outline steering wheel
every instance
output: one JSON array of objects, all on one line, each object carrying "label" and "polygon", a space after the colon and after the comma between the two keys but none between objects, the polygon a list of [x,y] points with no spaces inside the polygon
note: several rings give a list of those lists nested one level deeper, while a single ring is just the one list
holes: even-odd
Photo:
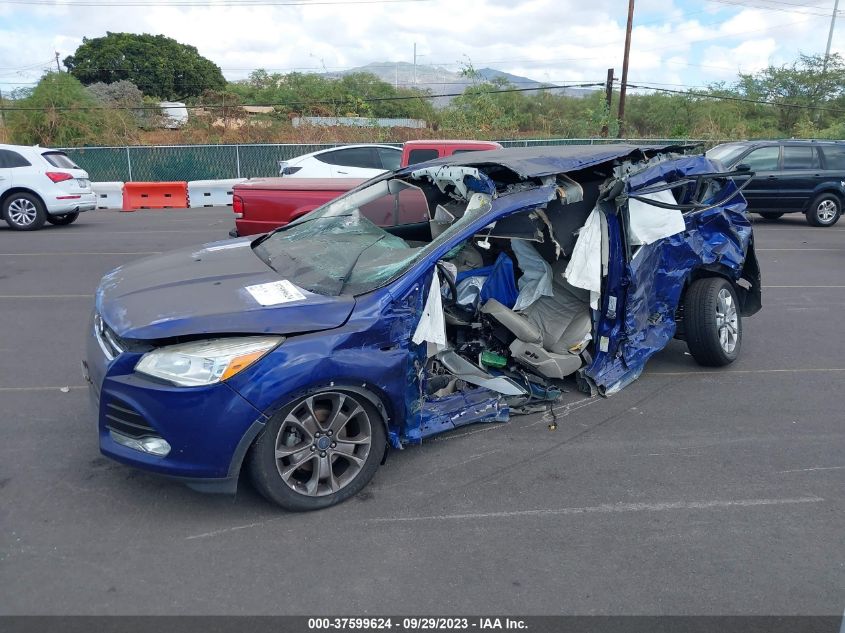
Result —
[{"label": "steering wheel", "polygon": [[453,307],[457,302],[457,290],[456,283],[448,267],[441,262],[439,260],[436,265],[438,270],[443,273],[443,276],[449,288],[449,298],[443,298],[443,307]]}]

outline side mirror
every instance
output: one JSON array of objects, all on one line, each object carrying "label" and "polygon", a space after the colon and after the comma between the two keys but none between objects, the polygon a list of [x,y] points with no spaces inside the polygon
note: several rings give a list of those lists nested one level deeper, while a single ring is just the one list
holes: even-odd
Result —
[{"label": "side mirror", "polygon": [[751,166],[745,163],[742,163],[735,166],[734,170],[740,172],[750,172],[751,170]]}]

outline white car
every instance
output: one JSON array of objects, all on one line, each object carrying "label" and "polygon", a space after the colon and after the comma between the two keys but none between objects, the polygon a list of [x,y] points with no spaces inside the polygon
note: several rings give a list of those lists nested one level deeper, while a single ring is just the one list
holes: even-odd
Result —
[{"label": "white car", "polygon": [[280,175],[286,177],[309,178],[358,178],[367,179],[377,176],[386,171],[399,169],[403,149],[394,146],[367,144],[365,145],[348,145],[319,151],[304,155],[285,161],[279,161]]},{"label": "white car", "polygon": [[96,208],[96,199],[87,172],[81,169],[63,152],[36,146],[21,146],[0,144],[0,211],[2,218],[14,230],[38,230],[47,222],[56,225],[68,225],[76,220],[80,212],[92,210]]}]

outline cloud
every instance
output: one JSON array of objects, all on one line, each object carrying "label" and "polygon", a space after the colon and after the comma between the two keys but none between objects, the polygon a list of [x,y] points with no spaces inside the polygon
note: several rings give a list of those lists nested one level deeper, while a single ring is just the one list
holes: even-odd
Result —
[{"label": "cloud", "polygon": [[[511,0],[436,0],[401,4],[225,7],[37,7],[0,5],[0,87],[38,79],[41,66],[58,49],[62,57],[72,53],[85,37],[99,37],[110,31],[161,33],[193,46],[220,66],[229,79],[245,78],[251,69],[290,70],[335,70],[381,61],[412,61],[415,41],[419,62],[458,70],[468,59],[477,68],[488,66],[546,81],[603,80],[608,66],[621,73],[626,13],[622,0],[534,0],[516,3]],[[631,77],[644,81],[698,85],[719,79],[733,80],[736,68],[757,69],[772,60],[790,61],[800,52],[819,52],[821,30],[827,31],[824,17],[725,6],[716,8],[688,0],[639,0],[632,40]],[[836,36],[834,51],[845,45],[845,36]]]}]

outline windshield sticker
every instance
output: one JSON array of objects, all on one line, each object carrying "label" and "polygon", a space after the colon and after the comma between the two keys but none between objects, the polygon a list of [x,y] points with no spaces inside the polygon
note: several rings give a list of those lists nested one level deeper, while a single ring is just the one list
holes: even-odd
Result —
[{"label": "windshield sticker", "polygon": [[293,283],[288,280],[283,280],[274,282],[250,286],[245,288],[260,305],[265,306],[270,306],[305,300],[305,296]]}]

